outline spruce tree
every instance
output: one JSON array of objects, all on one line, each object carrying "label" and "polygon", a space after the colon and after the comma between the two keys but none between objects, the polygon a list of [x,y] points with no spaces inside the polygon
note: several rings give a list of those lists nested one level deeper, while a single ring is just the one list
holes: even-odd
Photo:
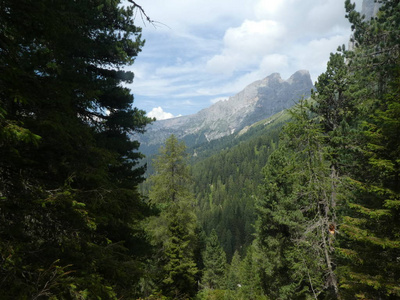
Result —
[{"label": "spruce tree", "polygon": [[0,234],[0,293],[4,299],[65,298],[93,298],[112,299],[123,297],[134,297],[141,271],[141,258],[144,254],[138,224],[148,210],[137,191],[137,185],[141,182],[144,169],[137,166],[141,155],[138,151],[139,143],[130,139],[133,134],[142,132],[150,120],[145,116],[145,112],[133,107],[133,97],[123,84],[132,82],[134,73],[122,70],[124,66],[132,64],[143,45],[140,30],[133,22],[135,11],[133,6],[120,6],[120,1],[15,1],[5,0],[0,2]]},{"label": "spruce tree", "polygon": [[242,299],[266,299],[262,288],[261,277],[262,272],[261,271],[260,264],[261,260],[257,256],[254,244],[247,248],[246,255],[241,263],[240,282],[240,286],[237,290]]},{"label": "spruce tree", "polygon": [[338,294],[337,278],[333,271],[332,241],[328,231],[330,226],[336,224],[335,209],[332,199],[334,185],[330,173],[330,165],[326,158],[326,150],[321,126],[313,121],[310,106],[306,101],[301,101],[292,111],[292,120],[284,129],[278,149],[271,155],[267,164],[264,169],[265,179],[264,190],[265,196],[258,201],[257,242],[263,264],[263,287],[267,295],[274,298],[291,299],[326,294],[333,297]]},{"label": "spruce tree", "polygon": [[203,275],[201,283],[205,288],[210,289],[224,289],[225,287],[226,258],[226,255],[220,244],[216,231],[213,229],[207,241],[206,248],[203,256],[204,266]]},{"label": "spruce tree", "polygon": [[356,80],[355,85],[360,92],[352,94],[362,109],[357,128],[358,136],[346,147],[358,149],[358,154],[352,156],[356,166],[347,170],[347,179],[346,191],[343,195],[345,200],[342,210],[342,220],[340,243],[337,249],[341,259],[338,270],[344,297],[348,299],[361,298],[397,299],[400,295],[398,281],[400,269],[397,261],[400,253],[399,226],[399,163],[399,144],[398,139],[399,121],[399,67],[400,9],[398,1],[382,1],[382,6],[376,17],[371,20],[364,20],[348,0],[346,6],[349,19],[353,26],[356,48],[347,54],[351,74]]},{"label": "spruce tree", "polygon": [[165,259],[165,263],[162,269],[165,276],[162,281],[162,289],[166,295],[174,299],[187,299],[187,297],[194,295],[196,284],[196,275],[198,271],[193,258],[193,253],[190,252],[190,245],[189,244],[192,237],[188,236],[191,234],[185,226],[176,219],[172,219],[169,225],[168,232],[170,233],[170,237],[164,251]]},{"label": "spruce tree", "polygon": [[227,274],[226,283],[226,287],[228,291],[236,291],[241,284],[241,276],[240,278],[241,270],[241,259],[238,251],[235,251],[228,269]]},{"label": "spruce tree", "polygon": [[197,220],[193,211],[194,197],[190,190],[191,179],[187,159],[186,146],[172,134],[160,149],[158,157],[154,160],[155,174],[149,178],[152,185],[149,194],[149,201],[158,212],[156,216],[148,218],[145,222],[145,228],[151,242],[155,247],[154,259],[156,266],[157,274],[152,275],[156,281],[160,282],[158,288],[160,288],[163,295],[177,299],[185,299],[194,295],[197,289],[197,268],[194,256],[196,252],[197,242],[196,232]]}]

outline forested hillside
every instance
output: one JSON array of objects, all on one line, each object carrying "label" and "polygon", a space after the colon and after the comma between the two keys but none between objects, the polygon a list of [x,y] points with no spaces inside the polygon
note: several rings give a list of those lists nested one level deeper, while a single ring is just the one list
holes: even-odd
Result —
[{"label": "forested hillside", "polygon": [[[229,261],[236,250],[243,254],[254,238],[254,226],[256,218],[255,209],[255,203],[263,178],[261,170],[265,165],[269,156],[277,147],[280,131],[290,117],[288,111],[282,111],[276,115],[247,127],[240,132],[209,142],[204,143],[192,148],[187,148],[186,152],[191,156],[187,163],[191,165],[193,180],[192,188],[197,202],[196,213],[202,228],[206,234],[210,234],[212,230],[216,231]],[[155,157],[151,156],[145,159],[148,166],[147,171],[147,177],[155,173],[153,161]],[[151,185],[151,179],[141,184],[141,190],[144,195],[148,195]]]},{"label": "forested hillside", "polygon": [[[248,128],[246,132],[217,141],[205,144],[189,151],[197,154],[192,160],[192,165],[194,185],[194,191],[197,201],[197,213],[203,228],[208,235],[214,229],[217,234],[229,260],[237,249],[242,255],[246,248],[254,240],[255,208],[255,200],[259,192],[259,186],[262,182],[262,169],[271,153],[276,149],[281,129],[288,119],[288,114],[283,112],[266,120],[259,122]],[[208,156],[211,152],[216,154]]]},{"label": "forested hillside", "polygon": [[[199,299],[395,299],[400,297],[398,282],[400,267],[399,206],[400,201],[399,162],[400,105],[399,100],[399,40],[400,4],[396,1],[384,1],[376,19],[366,20],[356,11],[354,5],[346,1],[347,17],[354,28],[354,47],[349,51],[342,45],[330,58],[325,72],[319,76],[311,98],[302,100],[290,110],[290,120],[282,129],[278,126],[250,139],[236,143],[231,139],[220,140],[220,144],[204,144],[202,151],[189,150],[194,156],[192,168],[194,192],[196,197],[198,221],[207,236],[206,246],[200,241],[203,263],[198,265],[201,276]],[[221,272],[221,260],[228,264]],[[257,183],[262,177],[263,182],[258,191]]]},{"label": "forested hillside", "polygon": [[133,74],[122,69],[132,63],[144,44],[140,28],[134,24],[135,14],[145,12],[131,0],[129,5],[121,6],[119,1],[97,1],[2,0],[0,7],[0,299],[199,299],[383,299],[394,300],[400,297],[400,1],[383,0],[379,11],[373,19],[364,19],[350,1],[345,1],[347,16],[354,32],[351,50],[342,45],[331,55],[325,72],[319,76],[309,99],[301,99],[293,108],[251,126],[236,134],[188,149],[183,141],[172,134],[160,148],[140,193],[139,188],[145,173],[138,142],[130,138],[142,132],[151,121],[143,111],[133,107],[133,97],[123,84],[132,81]]}]

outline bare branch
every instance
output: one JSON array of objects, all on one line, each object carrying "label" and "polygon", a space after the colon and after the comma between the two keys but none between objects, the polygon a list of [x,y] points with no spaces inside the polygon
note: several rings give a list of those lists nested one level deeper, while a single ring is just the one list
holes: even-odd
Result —
[{"label": "bare branch", "polygon": [[151,24],[155,27],[157,27],[156,24],[160,24],[166,27],[171,28],[165,24],[156,21],[151,19],[146,13],[142,6],[138,5],[135,1],[131,0],[126,0],[130,3],[133,4],[134,8],[137,8],[140,13],[142,20],[145,25],[146,21]]},{"label": "bare branch", "polygon": [[131,0],[129,0],[127,1],[134,5],[134,7],[138,9],[140,12],[143,19],[143,15],[146,20],[148,22],[152,24],[155,22],[146,14],[146,13],[142,7],[143,6],[138,5],[135,1]]}]

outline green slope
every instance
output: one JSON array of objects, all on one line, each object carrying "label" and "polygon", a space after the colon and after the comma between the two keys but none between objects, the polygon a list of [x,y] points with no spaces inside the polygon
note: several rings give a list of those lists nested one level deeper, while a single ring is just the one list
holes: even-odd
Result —
[{"label": "green slope", "polygon": [[[253,239],[255,216],[254,205],[262,179],[261,171],[264,166],[270,154],[277,146],[280,131],[290,118],[286,110],[253,124],[232,135],[196,146],[187,150],[191,158],[191,162],[193,178],[193,188],[197,201],[196,211],[200,223],[207,234],[211,233],[212,229],[216,230],[220,240],[230,260],[235,250],[243,252]],[[148,176],[154,173],[152,162],[154,154],[146,158]],[[148,181],[141,185],[141,191],[146,194],[150,187]]]},{"label": "green slope", "polygon": [[281,128],[289,119],[288,113],[284,111],[265,120],[258,122],[236,134],[193,148],[189,150],[193,156],[193,165],[192,169],[194,181],[194,190],[197,200],[197,212],[200,222],[208,235],[215,228],[228,257],[231,258],[235,250],[243,251],[252,241],[254,231],[253,227],[255,220],[254,201],[258,193],[258,188],[262,181],[261,170],[264,166],[271,152],[276,148]]}]

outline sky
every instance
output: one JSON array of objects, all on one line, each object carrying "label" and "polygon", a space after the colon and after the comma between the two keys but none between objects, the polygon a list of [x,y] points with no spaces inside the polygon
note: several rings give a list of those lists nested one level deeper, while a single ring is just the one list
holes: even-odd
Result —
[{"label": "sky", "polygon": [[[184,115],[194,114],[220,100],[226,99],[244,89],[248,84],[274,73],[280,73],[283,79],[287,79],[298,70],[309,70],[313,84],[324,71],[331,52],[335,52],[338,46],[343,44],[347,46],[351,31],[349,22],[345,17],[344,0],[161,0],[147,0],[139,3],[154,23],[150,24],[142,20],[140,13],[136,17],[136,25],[142,27],[142,36],[146,41],[134,64],[128,68],[136,74],[133,83],[128,85],[135,98],[135,106],[146,111],[149,116],[164,119]],[[361,0],[356,0],[356,9],[361,10]]]}]

